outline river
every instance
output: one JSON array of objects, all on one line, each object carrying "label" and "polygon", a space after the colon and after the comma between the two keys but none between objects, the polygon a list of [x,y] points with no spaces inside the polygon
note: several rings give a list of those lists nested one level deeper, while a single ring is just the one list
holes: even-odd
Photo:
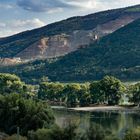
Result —
[{"label": "river", "polygon": [[66,126],[69,122],[72,122],[77,124],[80,131],[86,131],[91,124],[93,124],[94,126],[95,123],[102,127],[105,130],[109,130],[113,133],[112,134],[120,138],[122,138],[124,135],[126,131],[126,130],[135,128],[138,126],[140,126],[140,111],[129,110],[113,111],[98,111],[88,112],[70,111],[66,109],[62,109],[62,108],[60,109],[53,109],[57,124],[62,127]]}]

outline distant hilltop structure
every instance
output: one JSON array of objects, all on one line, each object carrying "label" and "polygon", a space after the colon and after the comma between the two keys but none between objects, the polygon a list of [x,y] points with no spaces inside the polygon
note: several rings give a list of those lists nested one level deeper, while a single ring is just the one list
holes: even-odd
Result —
[{"label": "distant hilltop structure", "polygon": [[94,40],[98,40],[99,39],[98,35],[94,35]]}]

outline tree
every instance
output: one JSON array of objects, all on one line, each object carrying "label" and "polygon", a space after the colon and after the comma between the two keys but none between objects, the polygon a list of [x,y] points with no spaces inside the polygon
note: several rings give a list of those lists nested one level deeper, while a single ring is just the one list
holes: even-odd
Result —
[{"label": "tree", "polygon": [[130,130],[127,132],[126,133],[123,140],[139,140],[140,138],[140,127],[138,127],[132,130]]},{"label": "tree", "polygon": [[62,132],[61,128],[60,128],[57,126],[53,127],[52,127],[48,129],[39,129],[35,132],[31,131],[30,133],[29,131],[28,138],[30,140],[62,140]]},{"label": "tree", "polygon": [[22,96],[27,99],[31,99],[30,98],[32,99],[37,98],[38,88],[37,86],[29,85],[24,85],[23,87],[23,91]]},{"label": "tree", "polygon": [[76,136],[76,131],[75,131],[77,127],[75,125],[71,124],[66,127],[62,128],[58,127],[60,126],[54,125],[50,128],[46,129],[39,129],[35,132],[31,131],[30,133],[29,131],[28,139],[31,140],[74,140]]},{"label": "tree", "polygon": [[91,102],[91,96],[89,90],[89,86],[85,84],[83,84],[80,86],[81,88],[79,92],[79,96],[78,98],[80,105],[81,106],[88,106]]},{"label": "tree", "polygon": [[121,100],[122,95],[125,90],[125,87],[120,80],[119,80],[114,77],[110,76],[107,76],[103,78],[100,82],[100,88],[104,95],[105,95],[105,99],[108,103],[110,105],[115,105],[119,104],[120,98]]},{"label": "tree", "polygon": [[119,104],[120,98],[121,100],[122,95],[125,90],[125,86],[121,83],[122,82],[114,77],[110,76],[107,76],[105,77],[101,80],[97,82],[94,82],[90,84],[90,91],[93,104],[94,103],[98,103],[98,104],[102,103],[106,103],[110,105],[115,105]]},{"label": "tree", "polygon": [[17,93],[23,93],[24,91],[23,87],[25,86],[25,83],[22,82],[18,76],[10,74],[4,74],[0,73],[0,94],[4,94]]},{"label": "tree", "polygon": [[67,105],[71,107],[75,107],[78,102],[78,96],[81,88],[79,84],[67,84],[64,89],[63,91],[63,95],[67,96],[66,97],[66,101]]},{"label": "tree", "polygon": [[45,82],[50,82],[50,79],[48,77],[44,76],[40,79],[40,83]]},{"label": "tree", "polygon": [[140,83],[136,83],[138,84],[132,85],[129,87],[130,97],[130,101],[134,103],[134,104],[139,106],[140,104]]},{"label": "tree", "polygon": [[20,127],[20,131],[22,135],[27,135],[28,131],[31,130],[36,130],[39,128],[47,127],[52,124],[53,124],[54,120],[54,118],[47,104],[40,102],[35,101],[27,99],[24,98],[17,94],[9,94],[11,95],[1,96],[0,97],[0,129],[8,134],[15,134],[16,132],[17,127]]},{"label": "tree", "polygon": [[38,94],[38,98],[40,99],[52,101],[61,101],[63,89],[64,89],[64,85],[60,83],[50,83],[44,82],[40,84],[40,86]]},{"label": "tree", "polygon": [[96,104],[94,103],[100,104],[105,102],[105,95],[103,91],[101,89],[101,85],[99,81],[97,82],[92,82],[90,85],[90,91],[92,102],[92,103]]}]

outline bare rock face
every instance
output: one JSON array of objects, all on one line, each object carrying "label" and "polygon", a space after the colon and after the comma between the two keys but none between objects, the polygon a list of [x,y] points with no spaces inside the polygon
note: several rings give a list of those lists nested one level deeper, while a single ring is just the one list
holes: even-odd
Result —
[{"label": "bare rock face", "polygon": [[65,34],[55,35],[56,36],[47,37],[43,38],[37,42],[36,42],[27,48],[23,51],[16,55],[18,56],[15,57],[20,57],[22,59],[37,59],[48,58],[52,58],[62,56],[67,54],[78,49],[80,47],[84,45],[87,45],[92,42],[91,41],[96,39],[94,33],[90,31],[74,31],[73,33],[69,35]]},{"label": "bare rock face", "polygon": [[139,18],[140,18],[140,13],[136,13],[128,15],[128,14],[119,17],[113,20],[108,22],[101,25],[99,25],[95,28],[91,30],[78,30],[74,31],[70,34],[65,34],[65,33],[43,38],[33,44],[15,56],[18,57],[19,57],[24,60],[30,60],[48,58],[53,58],[65,55],[71,52],[75,51],[81,47],[88,45],[98,39],[115,31],[120,28],[130,23]]},{"label": "bare rock face", "polygon": [[140,18],[140,13],[136,13],[134,14],[126,15],[120,16],[120,17],[116,19],[106,23],[98,26],[94,29],[97,33],[97,34],[99,33],[103,35],[103,36],[111,33],[117,30],[122,27],[123,27],[137,19]]},{"label": "bare rock face", "polygon": [[21,59],[19,58],[0,58],[0,66],[6,66],[13,65],[21,63]]}]

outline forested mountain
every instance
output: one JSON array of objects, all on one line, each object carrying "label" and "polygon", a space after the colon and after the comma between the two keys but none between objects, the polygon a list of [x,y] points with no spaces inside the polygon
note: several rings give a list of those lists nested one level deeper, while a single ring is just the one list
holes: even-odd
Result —
[{"label": "forested mountain", "polygon": [[112,10],[105,11],[85,16],[74,17],[58,22],[51,24],[48,25],[41,28],[23,32],[9,37],[3,38],[0,39],[0,57],[3,58],[11,58],[16,57],[20,58],[24,61],[25,60],[31,60],[43,58],[51,58],[65,55],[71,52],[75,51],[83,46],[88,45],[101,37],[111,33],[137,19],[140,18],[140,5],[130,7]]},{"label": "forested mountain", "polygon": [[56,61],[49,62],[46,60],[38,60],[33,62],[29,62],[28,64],[19,65],[14,67],[6,67],[0,70],[2,72],[10,72],[15,73],[22,77],[22,79],[28,82],[36,82],[35,79],[39,79],[44,76],[48,76],[49,79],[53,81],[86,81],[100,79],[106,75],[113,75],[124,80],[140,79],[140,19],[135,21],[111,34],[104,37],[90,45],[85,48],[82,48],[65,56],[55,60]]},{"label": "forested mountain", "polygon": [[114,75],[122,79],[140,79],[140,19],[131,24],[103,38],[97,42],[93,44],[92,44],[87,48],[81,49],[64,57],[60,60],[50,65],[50,66],[47,72],[50,79],[57,80],[62,80],[66,81],[73,80],[73,81],[77,80],[77,79],[81,81],[86,80],[100,79],[101,78],[105,75]]}]

